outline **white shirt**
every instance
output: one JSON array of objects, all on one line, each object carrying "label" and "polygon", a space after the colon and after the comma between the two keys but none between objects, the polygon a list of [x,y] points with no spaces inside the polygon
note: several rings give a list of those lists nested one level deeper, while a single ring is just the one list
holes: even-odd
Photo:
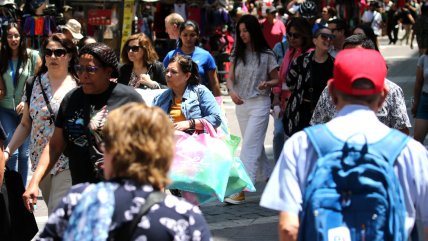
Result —
[{"label": "white shirt", "polygon": [[[267,208],[281,211],[285,211],[298,215],[301,210],[301,206],[306,185],[306,178],[310,173],[318,157],[313,147],[304,131],[300,131],[288,139],[261,198],[260,205]],[[406,208],[406,230],[410,233],[416,219],[420,220],[424,226],[428,228],[428,153],[424,146],[412,139],[411,139],[398,157],[394,167],[396,173],[403,190],[403,194]],[[390,130],[390,129],[379,121],[374,112],[365,106],[357,105],[347,105],[339,112],[336,117],[326,124],[329,130],[340,140],[345,141],[349,137],[358,133],[363,133],[368,143],[373,143],[382,139]],[[352,139],[357,143],[363,143],[363,138]]]}]

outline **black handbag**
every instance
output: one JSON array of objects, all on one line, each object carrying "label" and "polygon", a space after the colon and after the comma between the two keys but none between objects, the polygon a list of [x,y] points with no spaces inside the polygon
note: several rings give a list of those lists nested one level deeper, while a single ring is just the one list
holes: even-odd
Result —
[{"label": "black handbag", "polygon": [[25,190],[21,176],[18,172],[6,169],[4,176],[4,182],[1,188],[0,199],[0,240],[9,240],[13,241],[18,240],[27,241],[31,240],[37,234],[38,230],[36,220],[33,213],[29,212],[26,208],[22,196]]}]

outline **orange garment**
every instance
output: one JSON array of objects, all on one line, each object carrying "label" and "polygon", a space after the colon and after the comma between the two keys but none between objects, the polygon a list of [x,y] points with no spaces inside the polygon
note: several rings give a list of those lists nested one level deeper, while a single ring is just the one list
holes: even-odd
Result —
[{"label": "orange garment", "polygon": [[181,110],[181,105],[182,101],[181,98],[175,98],[174,96],[174,100],[172,105],[171,106],[170,113],[169,113],[172,118],[173,118],[174,122],[174,123],[182,121],[185,121],[186,119]]},{"label": "orange garment", "polygon": [[34,35],[39,36],[43,35],[44,19],[44,17],[35,17],[35,24]]}]

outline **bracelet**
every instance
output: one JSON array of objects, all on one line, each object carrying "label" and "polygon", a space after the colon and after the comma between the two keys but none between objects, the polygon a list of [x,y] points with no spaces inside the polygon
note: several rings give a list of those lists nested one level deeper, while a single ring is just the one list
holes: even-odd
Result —
[{"label": "bracelet", "polygon": [[189,119],[190,127],[190,129],[195,129],[195,120],[193,119]]}]

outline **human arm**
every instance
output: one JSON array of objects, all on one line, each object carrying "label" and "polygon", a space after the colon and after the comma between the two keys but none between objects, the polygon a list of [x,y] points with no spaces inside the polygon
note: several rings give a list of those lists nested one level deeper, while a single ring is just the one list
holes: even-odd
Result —
[{"label": "human arm", "polygon": [[292,213],[282,211],[279,214],[278,232],[280,241],[297,241],[298,236],[299,222],[298,216]]},{"label": "human arm", "polygon": [[413,101],[411,109],[411,112],[414,118],[416,116],[416,112],[419,104],[420,97],[422,93],[422,88],[424,80],[423,73],[423,68],[424,67],[418,66],[416,70],[416,79],[413,92]]},{"label": "human arm", "polygon": [[30,202],[34,205],[37,201],[37,197],[39,192],[39,183],[43,178],[52,168],[57,161],[61,154],[64,150],[66,145],[63,135],[63,131],[62,128],[56,127],[51,138],[46,146],[43,151],[40,157],[39,162],[31,180],[26,190],[23,195],[25,205],[28,210],[32,212],[32,208]]},{"label": "human arm", "polygon": [[3,183],[4,173],[6,159],[4,155],[5,153],[3,152],[4,148],[4,140],[6,139],[6,135],[0,122],[0,187]]},{"label": "human arm", "polygon": [[4,81],[2,77],[0,75],[0,99],[4,98],[4,97],[6,94],[6,89]]},{"label": "human arm", "polygon": [[13,135],[13,136],[5,150],[6,150],[5,155],[5,160],[9,159],[9,155],[10,153],[14,153],[16,149],[22,145],[29,134],[30,134],[32,121],[31,122],[28,105],[29,104],[25,103],[22,117],[20,123],[16,129]]},{"label": "human arm", "polygon": [[278,68],[276,68],[271,71],[270,70],[269,76],[269,80],[267,81],[263,81],[258,85],[258,89],[262,90],[274,87],[278,84]]},{"label": "human arm", "polygon": [[237,105],[243,104],[244,103],[241,97],[235,92],[233,87],[234,87],[235,78],[234,74],[235,70],[235,65],[234,67],[233,61],[229,69],[229,75],[227,81],[227,88],[230,96],[233,102]]},{"label": "human arm", "polygon": [[210,70],[208,71],[209,85],[212,91],[213,95],[217,97],[217,96],[221,96],[220,86],[219,81],[217,75],[217,71],[215,68],[214,70]]}]

